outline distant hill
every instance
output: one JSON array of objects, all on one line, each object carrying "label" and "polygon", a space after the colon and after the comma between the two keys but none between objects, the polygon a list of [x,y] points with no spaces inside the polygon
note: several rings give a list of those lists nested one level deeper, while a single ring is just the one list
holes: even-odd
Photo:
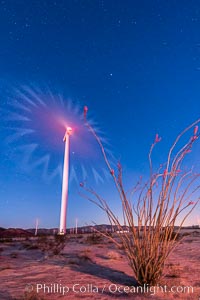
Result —
[{"label": "distant hill", "polygon": [[[8,229],[0,227],[0,238],[5,238],[26,237],[30,237],[35,235],[35,228],[26,229],[16,228],[8,228]],[[109,233],[110,232],[114,232],[118,230],[117,226],[113,226],[106,224],[101,224],[99,225],[91,225],[79,227],[77,229],[77,233],[80,234],[88,233],[92,233],[96,231],[105,232]],[[38,236],[49,235],[54,235],[58,233],[58,228],[49,228],[51,229],[43,228],[38,228],[37,234]],[[183,229],[188,229],[190,230],[199,228],[199,225],[195,226],[191,226],[181,228]],[[75,228],[68,228],[67,230],[67,234],[72,233],[72,234],[76,232]],[[123,226],[124,231],[129,229],[125,226]],[[175,225],[174,229],[176,230],[177,228]]]},{"label": "distant hill", "polygon": [[32,236],[32,233],[26,230],[19,228],[10,228],[6,229],[4,228],[0,228],[0,238],[5,238],[22,237],[28,237]]},{"label": "distant hill", "polygon": [[[6,238],[25,237],[30,237],[35,235],[35,228],[24,229],[18,228],[8,228],[8,229],[0,227],[0,238]],[[77,233],[90,233],[95,231],[95,229],[99,231],[107,232],[112,230],[112,227],[109,225],[104,224],[102,225],[88,226],[78,227],[77,229]],[[58,233],[58,228],[49,228],[51,229],[43,228],[38,228],[37,233],[38,236],[49,235],[54,235]],[[68,235],[70,233],[75,233],[75,228],[68,228],[67,231]]]},{"label": "distant hill", "polygon": [[[49,228],[51,229],[43,228],[38,228],[37,233],[37,235],[52,235],[57,233],[58,231],[58,229],[56,228]],[[31,228],[26,230],[31,233],[33,235],[35,235],[35,228]]]},{"label": "distant hill", "polygon": [[[91,233],[96,231],[107,232],[118,231],[117,226],[113,226],[106,224],[102,224],[98,225],[90,225],[79,227],[77,229],[77,233]],[[53,235],[58,233],[58,228],[53,228],[49,229],[43,228],[38,228],[38,235]],[[70,233],[75,233],[75,228],[68,228],[67,231],[68,235]],[[35,233],[35,229],[33,228],[29,228],[31,229],[26,229],[34,235]],[[124,230],[126,230],[126,226],[124,226]]]}]

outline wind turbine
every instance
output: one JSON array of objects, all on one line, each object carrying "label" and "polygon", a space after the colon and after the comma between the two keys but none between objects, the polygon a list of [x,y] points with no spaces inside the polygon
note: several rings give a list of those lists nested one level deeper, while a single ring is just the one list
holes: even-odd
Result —
[{"label": "wind turbine", "polygon": [[200,229],[200,217],[197,217],[197,224]]},{"label": "wind turbine", "polygon": [[35,236],[37,236],[38,231],[39,219],[37,217],[35,225]]},{"label": "wind turbine", "polygon": [[76,218],[75,221],[75,234],[79,233],[78,232],[78,218]]},{"label": "wind turbine", "polygon": [[69,138],[72,133],[72,129],[71,127],[67,127],[63,140],[65,143],[64,164],[63,167],[62,190],[62,197],[61,204],[60,221],[60,225],[59,234],[62,235],[66,234],[66,220],[67,210],[68,194],[68,190],[69,172]]}]

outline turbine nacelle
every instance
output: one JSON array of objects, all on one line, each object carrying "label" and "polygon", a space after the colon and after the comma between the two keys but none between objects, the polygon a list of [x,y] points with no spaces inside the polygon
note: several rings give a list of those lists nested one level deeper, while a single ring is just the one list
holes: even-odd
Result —
[{"label": "turbine nacelle", "polygon": [[67,127],[66,130],[63,140],[65,142],[66,141],[66,137],[72,134],[72,128],[71,127]]}]

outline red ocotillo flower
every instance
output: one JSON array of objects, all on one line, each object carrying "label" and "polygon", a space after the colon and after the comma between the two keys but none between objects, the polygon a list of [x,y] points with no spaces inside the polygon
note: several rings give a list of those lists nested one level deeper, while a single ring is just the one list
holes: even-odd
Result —
[{"label": "red ocotillo flower", "polygon": [[114,175],[114,170],[112,169],[111,168],[110,173],[113,177]]},{"label": "red ocotillo flower", "polygon": [[182,170],[178,169],[174,172],[176,172],[176,174],[180,173],[181,171]]},{"label": "red ocotillo flower", "polygon": [[158,134],[156,134],[155,139],[155,141],[153,142],[157,143],[161,141],[161,136],[160,138]]},{"label": "red ocotillo flower", "polygon": [[197,134],[198,130],[198,126],[195,126],[194,129],[194,133],[193,131],[194,136]]},{"label": "red ocotillo flower", "polygon": [[186,152],[184,153],[189,153],[193,150],[190,149],[188,149],[184,151]]},{"label": "red ocotillo flower", "polygon": [[199,136],[195,135],[191,137],[191,140],[192,142],[196,140],[198,137]]},{"label": "red ocotillo flower", "polygon": [[84,106],[84,119],[86,119],[88,110],[88,107],[86,106]]},{"label": "red ocotillo flower", "polygon": [[192,205],[196,203],[192,201],[191,200],[188,204],[188,205]]},{"label": "red ocotillo flower", "polygon": [[163,173],[163,178],[165,178],[166,177],[168,172],[167,173],[167,169],[165,169]]},{"label": "red ocotillo flower", "polygon": [[121,170],[122,168],[122,166],[120,162],[117,163],[118,170]]}]

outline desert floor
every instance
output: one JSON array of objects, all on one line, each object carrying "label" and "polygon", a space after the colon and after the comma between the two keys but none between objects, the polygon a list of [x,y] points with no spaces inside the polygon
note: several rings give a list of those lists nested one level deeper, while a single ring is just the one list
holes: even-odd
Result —
[{"label": "desert floor", "polygon": [[[200,229],[192,232],[182,240],[168,259],[165,266],[164,275],[159,286],[150,288],[146,285],[146,292],[135,292],[135,281],[132,272],[124,255],[123,250],[119,249],[109,240],[100,238],[95,241],[91,240],[87,235],[68,236],[63,249],[58,255],[56,248],[48,241],[52,238],[29,239],[10,241],[4,241],[0,243],[0,300],[25,299],[30,300],[49,299],[53,300],[60,299],[125,299],[183,299],[200,300]],[[162,291],[161,287],[166,290],[168,291]]]}]

